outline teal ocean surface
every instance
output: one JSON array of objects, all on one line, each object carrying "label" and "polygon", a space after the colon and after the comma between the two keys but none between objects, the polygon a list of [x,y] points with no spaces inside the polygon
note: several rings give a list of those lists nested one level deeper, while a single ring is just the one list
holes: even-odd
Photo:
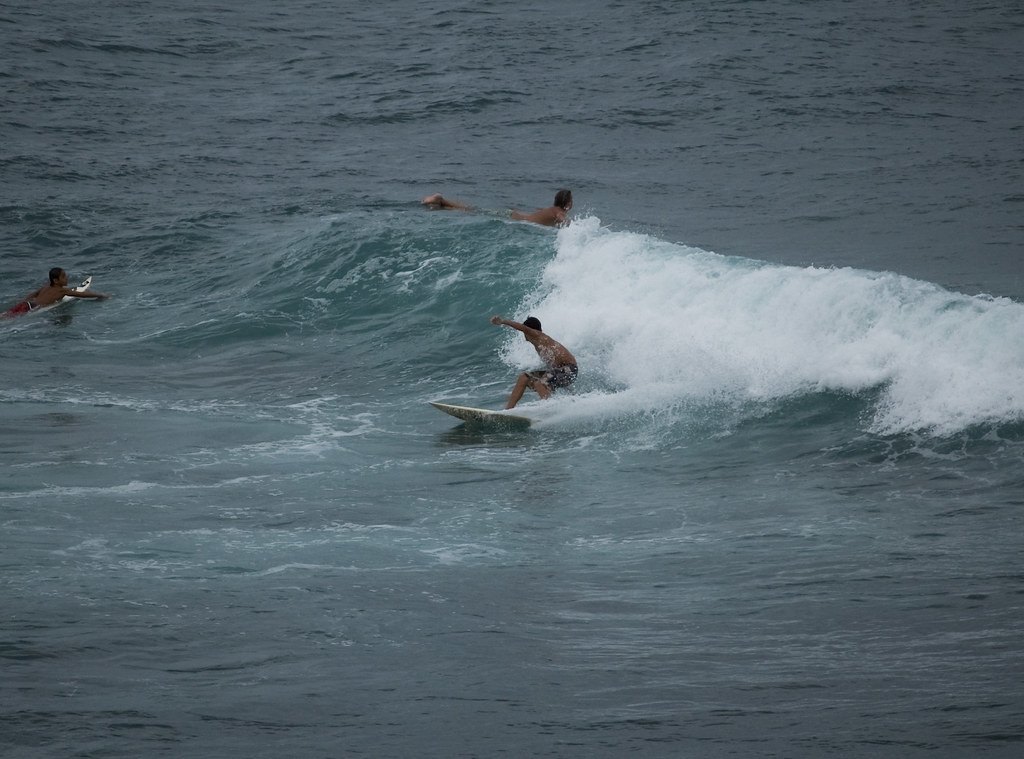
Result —
[{"label": "teal ocean surface", "polygon": [[[1018,757],[1024,743],[1024,233],[1021,221],[1023,11],[1017,3],[662,2],[428,6],[246,3],[245,7],[61,2],[1,6],[0,265],[3,310],[41,285],[54,265],[112,295],[0,322],[0,753],[5,757],[896,757]],[[489,324],[490,315],[535,316],[580,359],[579,382],[545,403],[527,395],[528,430],[496,431],[463,425],[428,405],[430,400],[498,409],[535,352],[515,332]],[[556,230],[508,220],[505,209],[546,206],[561,186],[574,190],[572,224]],[[473,213],[426,211],[418,199],[435,191],[479,206]]]}]

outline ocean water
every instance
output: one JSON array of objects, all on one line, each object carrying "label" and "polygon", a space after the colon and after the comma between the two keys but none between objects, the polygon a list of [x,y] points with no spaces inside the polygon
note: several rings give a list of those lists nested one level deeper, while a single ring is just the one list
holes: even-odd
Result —
[{"label": "ocean water", "polygon": [[[38,287],[53,265],[111,295],[0,323],[0,756],[43,757],[1018,757],[1024,749],[1024,232],[1022,218],[1024,9],[1017,2],[816,2],[457,3],[453,4],[53,2],[0,5],[0,263],[3,309]],[[581,360],[575,389],[519,408],[537,421],[526,432],[469,428],[429,407],[430,399],[497,408],[535,355],[514,332],[489,325],[489,315],[535,316]],[[574,190],[573,223],[560,231],[507,220],[504,209],[546,206],[561,186]],[[475,213],[424,211],[418,199],[437,190],[480,207]]]}]

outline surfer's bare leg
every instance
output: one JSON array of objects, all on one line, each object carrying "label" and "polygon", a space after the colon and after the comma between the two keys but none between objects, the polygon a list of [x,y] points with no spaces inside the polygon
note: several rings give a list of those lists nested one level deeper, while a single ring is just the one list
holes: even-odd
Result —
[{"label": "surfer's bare leg", "polygon": [[473,210],[471,206],[455,201],[444,198],[441,194],[432,194],[424,198],[420,203],[434,210],[459,210],[466,211]]},{"label": "surfer's bare leg", "polygon": [[536,392],[542,400],[551,397],[552,392],[543,381],[527,373],[523,373],[519,377],[516,384],[511,393],[505,408],[510,409],[514,408],[522,398],[525,392],[528,387]]},{"label": "surfer's bare leg", "polygon": [[529,382],[529,377],[525,374],[521,374],[509,397],[505,407],[507,409],[513,409],[521,399]]}]

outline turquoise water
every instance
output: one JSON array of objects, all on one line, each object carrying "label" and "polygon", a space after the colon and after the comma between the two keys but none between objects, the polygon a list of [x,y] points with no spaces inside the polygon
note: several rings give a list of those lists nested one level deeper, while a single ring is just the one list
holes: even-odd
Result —
[{"label": "turquoise water", "polygon": [[[1024,282],[1021,278],[1019,9],[1011,3],[953,7],[738,2],[508,8],[484,3],[444,9],[247,5],[246,9],[62,4],[0,11],[4,95],[0,247],[6,303],[14,304],[57,264],[111,295],[0,324],[1,745],[5,756],[670,756],[1017,756],[1022,738],[1021,510],[1024,505]],[[536,422],[528,431],[492,432],[464,426],[428,406],[430,399],[497,408],[535,355],[515,333],[488,324],[490,315],[535,316],[581,360],[574,391],[520,406]],[[543,206],[560,186],[574,188],[573,224],[558,231],[506,220],[502,209]],[[434,190],[481,205],[480,213],[426,212],[417,201]]]}]

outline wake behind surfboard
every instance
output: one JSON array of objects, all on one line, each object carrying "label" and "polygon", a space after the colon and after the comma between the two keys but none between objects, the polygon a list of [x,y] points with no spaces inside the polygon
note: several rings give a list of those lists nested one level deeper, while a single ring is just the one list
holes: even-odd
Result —
[{"label": "wake behind surfboard", "polygon": [[439,410],[463,421],[468,424],[494,429],[527,429],[533,421],[527,417],[511,414],[506,412],[454,405],[440,402],[431,401],[430,404]]}]

